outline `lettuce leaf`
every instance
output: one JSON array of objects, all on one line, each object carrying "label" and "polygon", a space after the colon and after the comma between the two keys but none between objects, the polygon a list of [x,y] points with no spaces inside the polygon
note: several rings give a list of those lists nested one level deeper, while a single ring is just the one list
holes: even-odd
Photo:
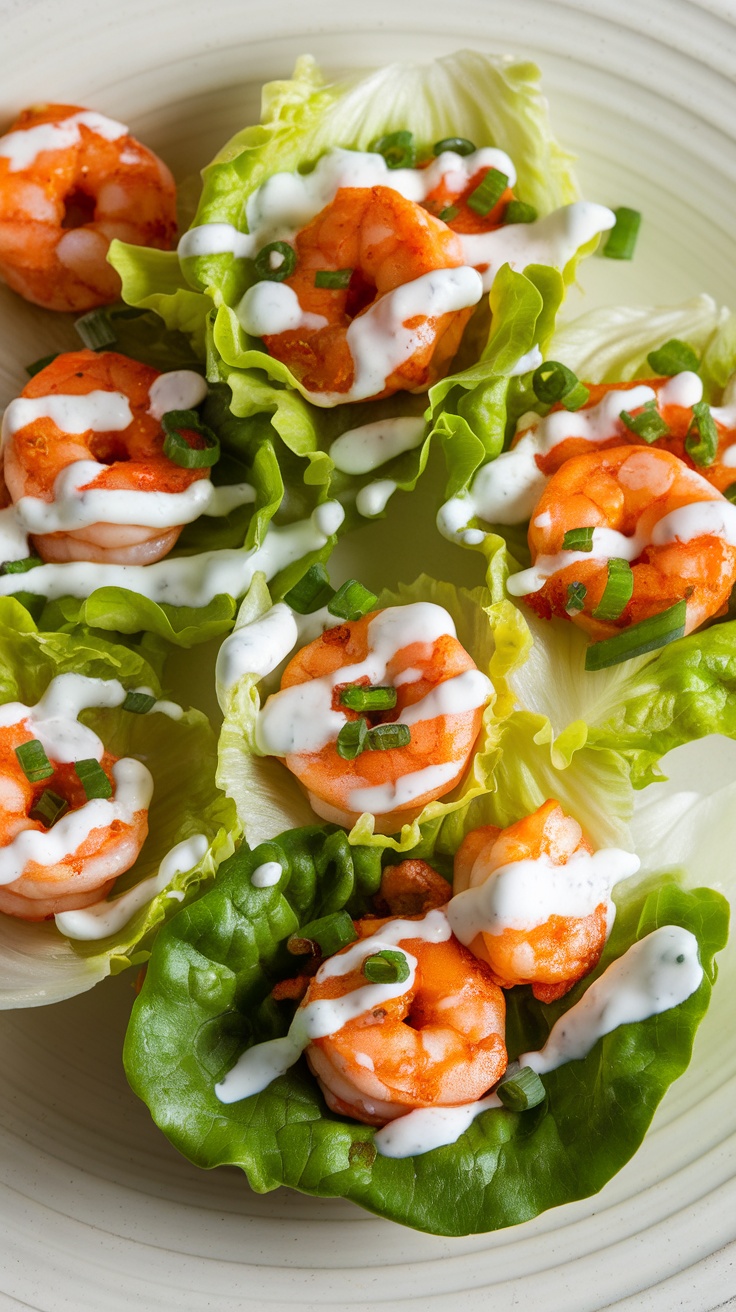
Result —
[{"label": "lettuce leaf", "polygon": [[[547,1209],[595,1193],[635,1152],[666,1089],[689,1064],[695,1030],[707,1008],[715,975],[714,955],[725,944],[728,916],[726,900],[707,888],[688,892],[666,878],[652,891],[629,894],[622,905],[599,968],[561,1001],[548,1007],[534,1000],[528,987],[507,993],[509,1057],[543,1044],[554,1020],[580,997],[594,976],[635,941],[662,924],[682,925],[697,936],[705,975],[699,988],[684,1004],[642,1022],[621,1027],[599,1041],[584,1060],[569,1063],[544,1078],[547,1099],[531,1112],[485,1111],[454,1144],[400,1161],[376,1154],[372,1129],[328,1112],[303,1059],[260,1094],[230,1105],[220,1104],[213,1089],[246,1045],[287,1032],[289,1004],[277,1004],[268,996],[275,982],[294,973],[294,960],[285,950],[285,939],[311,917],[346,906],[351,913],[368,908],[381,874],[378,849],[350,845],[343,832],[312,827],[287,833],[251,851],[244,843],[220,871],[215,886],[161,931],[127,1033],[124,1056],[128,1079],[172,1143],[194,1163],[207,1168],[229,1162],[245,1170],[251,1188],[263,1193],[284,1184],[310,1195],[346,1197],[377,1214],[431,1233],[453,1235],[483,1232],[519,1223]],[[276,859],[284,872],[278,886],[256,890],[249,877],[257,865]]]},{"label": "lettuce leaf", "polygon": [[[33,923],[0,914],[0,1008],[36,1005],[60,1000],[86,990],[106,976],[146,960],[155,931],[184,900],[188,900],[213,877],[218,864],[233,851],[238,829],[233,806],[215,787],[215,737],[204,714],[188,709],[178,721],[160,713],[136,715],[118,710],[83,711],[83,720],[96,730],[115,756],[132,755],[144,760],[154,778],[154,793],[149,813],[149,834],[136,864],[115,881],[115,897],[155,873],[172,846],[200,832],[209,840],[206,852],[193,869],[175,876],[165,890],[132,916],[125,927],[104,939],[88,942],[67,939],[52,922]],[[155,671],[141,653],[87,633],[39,632],[25,609],[13,599],[0,598],[0,704],[18,699],[28,705],[36,703],[54,676],[70,671],[98,678],[117,679],[127,687],[150,687],[157,696],[162,690]]]}]

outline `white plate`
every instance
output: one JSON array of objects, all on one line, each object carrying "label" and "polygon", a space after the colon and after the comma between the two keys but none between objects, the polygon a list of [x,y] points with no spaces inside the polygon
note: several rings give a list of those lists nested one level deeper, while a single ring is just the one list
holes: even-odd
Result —
[{"label": "white plate", "polygon": [[[306,1198],[284,1190],[264,1197],[253,1195],[235,1169],[201,1173],[176,1154],[126,1087],[120,1064],[121,1044],[133,995],[131,973],[66,1004],[0,1016],[0,1309],[89,1312],[237,1312],[249,1309],[397,1308],[476,1309],[587,1312],[611,1307],[630,1312],[704,1312],[736,1304],[736,1046],[732,1018],[736,953],[730,951],[689,1072],[669,1093],[639,1154],[599,1195],[503,1233],[453,1240],[417,1235],[343,1203]],[[703,290],[736,305],[733,199],[736,168],[736,11],[730,0],[568,0],[443,0],[315,0],[308,6],[281,0],[157,0],[0,0],[0,119],[6,123],[22,105],[41,99],[87,104],[125,121],[184,177],[192,175],[231,131],[256,117],[260,82],[289,73],[295,56],[308,49],[330,70],[438,55],[466,44],[533,57],[542,65],[558,136],[580,154],[579,176],[590,199],[642,208],[647,215],[636,260],[629,266],[595,259],[582,268],[588,303],[674,301]],[[406,542],[406,504],[396,503],[385,527],[367,526],[342,553],[342,564],[381,584],[420,571],[471,582],[478,560],[428,534]],[[59,323],[6,295],[1,298],[0,402],[23,383],[23,364],[68,342]],[[708,743],[677,768],[705,789],[734,774],[734,754],[716,756]],[[431,523],[430,483],[411,503]]]}]

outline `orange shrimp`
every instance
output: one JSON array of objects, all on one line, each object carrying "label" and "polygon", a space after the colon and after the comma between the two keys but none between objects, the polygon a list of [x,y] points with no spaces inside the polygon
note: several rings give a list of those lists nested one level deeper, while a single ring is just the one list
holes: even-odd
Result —
[{"label": "orange shrimp", "polygon": [[361,967],[368,953],[364,944],[375,936],[377,953],[387,928],[398,927],[390,942],[416,959],[414,978],[406,990],[353,1019],[325,1038],[313,1039],[305,1053],[331,1111],[378,1127],[416,1108],[459,1105],[476,1101],[500,1078],[506,1067],[504,996],[485,965],[451,936],[438,942],[412,936],[412,923],[422,926],[422,919],[405,921],[366,919],[355,923],[361,941],[330,959],[330,963],[349,953],[352,967],[343,975],[320,973],[312,979],[301,1006],[325,999],[340,999],[367,984]]},{"label": "orange shrimp", "polygon": [[167,167],[156,155],[134,139],[123,125],[75,106],[50,104],[26,109],[0,140],[0,274],[15,292],[46,308],[77,313],[115,301],[120,296],[120,275],[106,262],[109,244],[114,237],[129,243],[170,250],[177,229],[175,183]]},{"label": "orange shrimp", "polygon": [[[388,608],[328,630],[294,656],[283,673],[280,691],[269,698],[259,716],[258,745],[265,754],[282,756],[288,769],[298,778],[319,816],[343,824],[353,824],[364,811],[376,816],[376,831],[390,834],[416,817],[427,803],[453,790],[465,771],[481,727],[483,707],[491,692],[491,685],[456,638],[450,616],[440,607],[422,603],[411,606]],[[363,750],[351,760],[338,752],[337,735],[347,723],[363,717],[369,728],[394,723],[407,724],[410,736],[407,746]],[[395,690],[396,705],[390,710],[360,713],[342,704],[341,695],[347,687],[364,688],[377,685]]]},{"label": "orange shrimp", "polygon": [[493,171],[492,167],[482,167],[467,182],[461,190],[451,187],[450,174],[445,174],[439,184],[431,191],[423,202],[423,206],[434,216],[446,215],[444,220],[455,233],[474,234],[491,231],[503,225],[506,208],[515,197],[512,187],[506,187],[497,201],[486,214],[482,214],[468,204],[469,198],[484,180],[487,174]]},{"label": "orange shrimp", "polygon": [[[20,399],[8,406],[5,420],[4,477],[13,503],[30,496],[51,504],[55,499],[55,481],[76,462],[96,462],[100,470],[89,469],[89,478],[78,490],[182,493],[209,472],[206,468],[184,469],[163,453],[164,436],[160,421],[151,412],[151,388],[162,375],[153,368],[116,353],[84,350],[61,355],[27,382]],[[167,528],[100,522],[74,529],[33,534],[35,551],[46,561],[78,560],[125,564],[147,564],[162,558],[174,547],[183,525]],[[81,432],[66,431],[49,413],[25,421],[24,399],[89,397],[96,404],[101,393],[107,393],[122,406],[121,427],[91,428]],[[201,441],[193,432],[188,438],[192,446]],[[193,380],[207,390],[197,375],[187,375]]]},{"label": "orange shrimp", "polygon": [[[736,581],[736,509],[709,483],[667,450],[619,446],[567,460],[551,478],[532,514],[529,533],[533,567],[509,579],[509,593],[525,597],[528,603],[542,618],[566,614],[595,638],[602,638],[659,613],[681,600],[686,600],[686,632],[690,632],[723,608]],[[631,562],[631,598],[617,614],[596,615],[606,587],[611,558]],[[576,550],[563,545],[566,533],[579,528],[595,528],[591,549]],[[574,585],[582,585],[582,609],[568,611]]]}]

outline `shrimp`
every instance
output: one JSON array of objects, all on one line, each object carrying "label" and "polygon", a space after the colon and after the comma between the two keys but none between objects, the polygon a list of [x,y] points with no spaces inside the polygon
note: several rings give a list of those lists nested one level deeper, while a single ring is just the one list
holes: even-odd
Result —
[{"label": "shrimp", "polygon": [[491,231],[503,225],[507,204],[515,198],[512,187],[505,187],[498,199],[487,213],[482,214],[468,204],[469,198],[482,183],[487,175],[494,171],[493,167],[485,166],[476,171],[468,180],[456,171],[449,171],[443,175],[438,185],[430,192],[422,203],[428,212],[439,217],[444,216],[444,220],[453,232],[470,235]]},{"label": "shrimp", "polygon": [[[280,691],[268,698],[258,718],[257,741],[260,752],[281,757],[306,791],[317,815],[341,824],[353,824],[364,811],[374,815],[377,831],[391,834],[416,817],[427,803],[450,792],[463,776],[481,728],[483,708],[491,694],[491,685],[456,638],[452,619],[442,608],[425,602],[377,611],[327,631],[292,657],[283,674]],[[367,689],[376,686],[389,690],[385,710],[358,712],[347,707],[341,698],[348,688]],[[348,724],[362,719],[369,730],[364,749],[349,760],[338,750],[338,736]],[[405,744],[375,750],[376,726],[403,724]]]},{"label": "shrimp", "polygon": [[96,113],[73,106],[50,104],[26,109],[0,140],[0,273],[11,288],[30,301],[53,310],[79,313],[117,300],[122,285],[118,274],[106,260],[112,239],[170,250],[177,228],[175,183],[165,163],[131,136],[125,126]]},{"label": "shrimp", "polygon": [[[184,469],[163,453],[164,436],[151,391],[162,376],[153,368],[116,353],[85,350],[60,355],[27,383],[19,399],[9,405],[5,418],[4,477],[13,503],[31,497],[50,504],[63,497],[71,473],[82,476],[72,489],[82,511],[85,492],[137,493],[139,514],[146,504],[146,494],[152,494],[151,507],[159,494],[181,494],[209,472],[206,468]],[[33,533],[34,550],[46,561],[80,560],[124,564],[147,564],[162,558],[175,546],[183,524],[163,530],[156,525],[87,522],[82,513],[80,526],[61,531]],[[198,375],[184,371],[179,375],[200,401],[207,387]],[[187,434],[192,446],[201,440],[194,434]]]},{"label": "shrimp", "polygon": [[426,862],[419,859],[407,859],[395,865],[385,867],[382,874],[380,892],[375,901],[379,910],[388,910],[392,916],[408,916],[422,914],[442,906],[447,902],[450,892],[447,881]]},{"label": "shrimp", "polygon": [[[551,478],[532,515],[529,531],[533,567],[509,578],[508,591],[522,597],[543,618],[566,615],[597,639],[660,613],[681,600],[686,600],[685,632],[690,632],[723,608],[736,581],[736,509],[698,473],[686,467],[678,457],[662,449],[618,447],[568,459]],[[601,604],[610,574],[609,561],[615,558],[624,572],[631,561],[630,599],[619,607]],[[592,546],[579,536],[563,546],[570,530],[592,529]]]},{"label": "shrimp", "polygon": [[343,999],[367,985],[362,968],[366,957],[387,947],[405,952],[412,971],[406,985],[395,985],[393,996],[371,1006],[327,1036],[312,1040],[305,1053],[330,1110],[378,1127],[418,1107],[462,1105],[477,1100],[500,1078],[506,1067],[504,995],[492,980],[489,969],[448,933],[441,941],[429,941],[424,935],[430,917],[417,919],[389,920],[366,919],[355,922],[360,941],[329,959],[311,981],[301,1007]]}]

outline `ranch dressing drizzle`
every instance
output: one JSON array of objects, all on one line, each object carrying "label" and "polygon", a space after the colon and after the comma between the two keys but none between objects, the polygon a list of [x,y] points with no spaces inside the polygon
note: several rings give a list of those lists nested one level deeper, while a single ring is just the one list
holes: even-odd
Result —
[{"label": "ranch dressing drizzle", "polygon": [[276,885],[282,877],[283,871],[282,867],[278,861],[269,861],[258,866],[251,874],[251,883],[254,887],[261,888],[271,887]]},{"label": "ranch dressing drizzle", "polygon": [[353,475],[360,475],[372,472],[383,464],[421,444],[426,430],[425,420],[421,417],[397,417],[372,422],[344,432],[332,443],[329,454],[339,472]]},{"label": "ranch dressing drizzle", "polygon": [[[243,1053],[232,1068],[214,1088],[220,1102],[230,1104],[263,1091],[274,1079],[285,1073],[312,1041],[333,1034],[349,1021],[410,991],[413,986],[417,962],[412,954],[403,949],[410,973],[405,981],[382,984],[366,984],[338,998],[317,1000],[298,1009],[286,1036],[254,1045]],[[433,910],[420,920],[399,919],[389,923],[375,934],[354,944],[345,951],[329,958],[321,965],[316,975],[316,981],[348,974],[361,966],[365,959],[387,948],[395,950],[402,940],[415,939],[436,943],[448,940],[452,931],[442,910]]]},{"label": "ranch dressing drizzle", "polygon": [[259,618],[236,628],[221,644],[218,654],[216,668],[216,685],[218,698],[223,712],[227,712],[228,693],[244,678],[250,677],[259,680],[273,673],[295,647],[311,642],[326,630],[342,623],[340,617],[332,616],[325,607],[306,615],[300,615],[284,602],[278,602]]},{"label": "ranch dressing drizzle", "polygon": [[149,402],[148,413],[159,421],[165,413],[172,411],[194,409],[204,401],[208,393],[208,386],[204,377],[192,370],[177,370],[162,374],[154,380],[149,390]]},{"label": "ranch dressing drizzle", "polygon": [[508,263],[513,270],[522,271],[530,264],[537,263],[563,269],[573,257],[579,248],[615,224],[615,215],[607,207],[590,202],[579,201],[560,208],[529,224],[508,224],[487,233],[459,234],[466,264],[483,270],[483,291],[489,291],[500,268]]},{"label": "ranch dressing drizzle", "polygon": [[[59,913],[54,916],[57,929],[67,937],[79,941],[91,941],[103,939],[121,930],[139,909],[145,906],[164,890],[176,875],[190,871],[202,860],[209,848],[209,841],[204,834],[196,834],[174,846],[162,860],[157,874],[147,878],[114,899],[104,900],[87,908]],[[173,898],[180,890],[170,890]]]},{"label": "ranch dressing drizzle", "polygon": [[383,513],[390,498],[397,489],[397,485],[393,480],[385,479],[372,482],[359,490],[356,497],[356,508],[362,517],[373,517]]},{"label": "ranch dressing drizzle", "polygon": [[83,110],[60,121],[38,124],[11,132],[0,138],[0,156],[9,159],[9,172],[21,171],[30,168],[42,152],[49,151],[65,150],[78,144],[81,140],[80,125],[85,126],[88,130],[109,141],[114,141],[127,134],[129,130],[125,125],[93,111]]},{"label": "ranch dressing drizzle", "polygon": [[[347,798],[350,811],[380,815],[410,807],[414,801],[425,793],[443,786],[461,773],[458,763],[451,761],[432,765],[404,774],[395,781],[373,786],[353,789]],[[322,803],[310,793],[310,801],[314,810],[319,814]]]}]

